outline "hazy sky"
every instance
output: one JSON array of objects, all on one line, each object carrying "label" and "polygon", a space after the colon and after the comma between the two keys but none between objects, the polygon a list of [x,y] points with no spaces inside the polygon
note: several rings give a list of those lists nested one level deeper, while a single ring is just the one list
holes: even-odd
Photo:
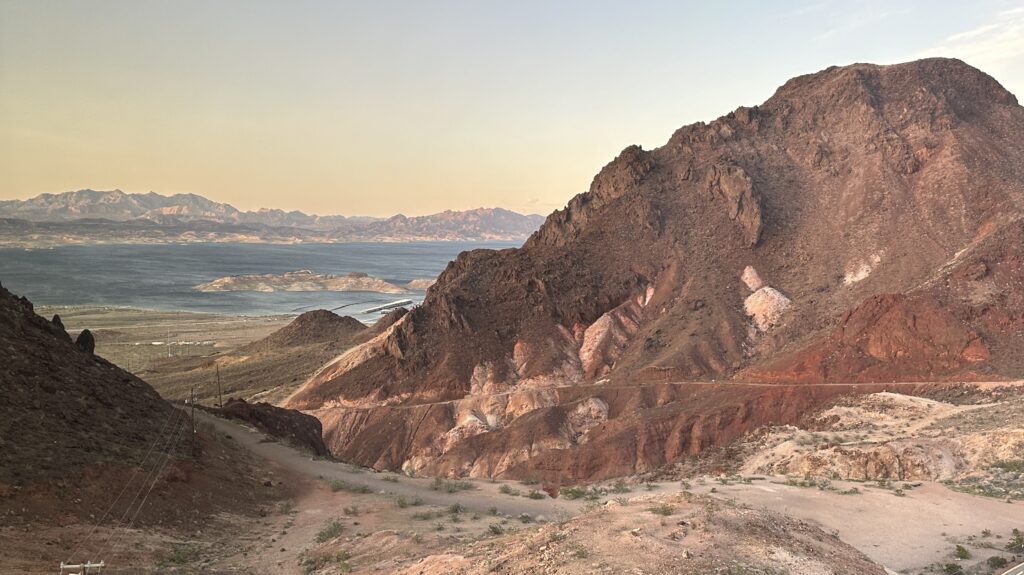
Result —
[{"label": "hazy sky", "polygon": [[1020,97],[1024,97],[1024,0],[958,2],[739,2],[465,1],[453,2],[189,0],[0,0],[0,199],[85,188],[168,193],[195,192],[246,210],[264,206],[324,213],[385,215],[495,206],[546,214],[587,188],[594,174],[628,144],[659,147],[677,127],[765,101],[788,77],[854,61],[892,63],[929,55],[956,56],[990,73]]}]

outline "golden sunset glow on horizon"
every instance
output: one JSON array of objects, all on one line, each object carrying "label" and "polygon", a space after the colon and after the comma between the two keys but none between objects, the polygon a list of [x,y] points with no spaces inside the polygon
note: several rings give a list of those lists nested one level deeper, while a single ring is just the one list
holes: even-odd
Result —
[{"label": "golden sunset glow on horizon", "polygon": [[[192,192],[245,209],[270,207],[324,214],[411,215],[487,206],[545,215],[585,189],[596,172],[629,144],[658,147],[679,127],[764,101],[786,78],[850,61],[897,62],[928,55],[959,57],[991,74],[1019,97],[1024,89],[1024,8],[1021,2],[941,3],[734,3],[728,8],[700,3],[524,2],[287,2],[259,1],[181,2],[0,0],[0,200],[86,188],[170,194]],[[982,37],[971,31],[997,26]],[[930,25],[905,25],[925,18]]]}]

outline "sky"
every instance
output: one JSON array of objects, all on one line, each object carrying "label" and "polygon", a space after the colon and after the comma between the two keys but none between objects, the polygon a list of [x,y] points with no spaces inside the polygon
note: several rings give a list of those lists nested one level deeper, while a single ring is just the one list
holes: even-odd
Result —
[{"label": "sky", "polygon": [[366,215],[419,214],[484,206],[547,214],[587,188],[595,173],[629,144],[658,147],[681,125],[718,118],[741,105],[760,104],[790,77],[852,62],[894,63],[929,56],[957,57],[987,72],[1024,100],[1024,0],[740,2],[553,0],[372,1],[256,0],[0,0],[0,200],[86,188],[165,193],[193,192],[246,209],[270,207],[324,214]]}]

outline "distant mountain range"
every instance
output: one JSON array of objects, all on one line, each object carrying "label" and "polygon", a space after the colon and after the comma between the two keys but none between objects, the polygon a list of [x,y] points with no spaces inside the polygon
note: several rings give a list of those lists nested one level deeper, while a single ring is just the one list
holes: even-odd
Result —
[{"label": "distant mountain range", "polygon": [[194,194],[125,193],[119,190],[99,191],[87,189],[57,194],[43,194],[27,200],[0,200],[0,246],[39,247],[72,243],[135,243],[236,241],[285,243],[359,241],[523,240],[543,223],[543,216],[520,214],[499,208],[483,208],[465,211],[447,211],[426,216],[410,217],[398,215],[387,218],[324,216],[274,209],[247,211]]}]

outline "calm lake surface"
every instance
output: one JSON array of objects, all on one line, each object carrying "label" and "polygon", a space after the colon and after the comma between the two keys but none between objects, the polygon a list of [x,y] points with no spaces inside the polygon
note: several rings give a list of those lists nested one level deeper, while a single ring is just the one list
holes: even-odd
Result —
[{"label": "calm lake surface", "polygon": [[209,243],[199,244],[64,246],[51,249],[0,249],[0,283],[14,293],[28,297],[35,305],[94,305],[144,308],[162,310],[208,312],[238,315],[296,314],[309,309],[328,309],[349,305],[336,312],[372,322],[377,316],[358,313],[365,308],[401,299],[422,300],[424,293],[416,291],[406,295],[369,292],[198,292],[193,286],[227,275],[281,273],[305,269],[327,274],[362,272],[401,285],[413,279],[435,278],[460,251],[482,248],[499,249],[519,246],[519,242],[417,242],[413,243],[367,243],[282,245]]}]

